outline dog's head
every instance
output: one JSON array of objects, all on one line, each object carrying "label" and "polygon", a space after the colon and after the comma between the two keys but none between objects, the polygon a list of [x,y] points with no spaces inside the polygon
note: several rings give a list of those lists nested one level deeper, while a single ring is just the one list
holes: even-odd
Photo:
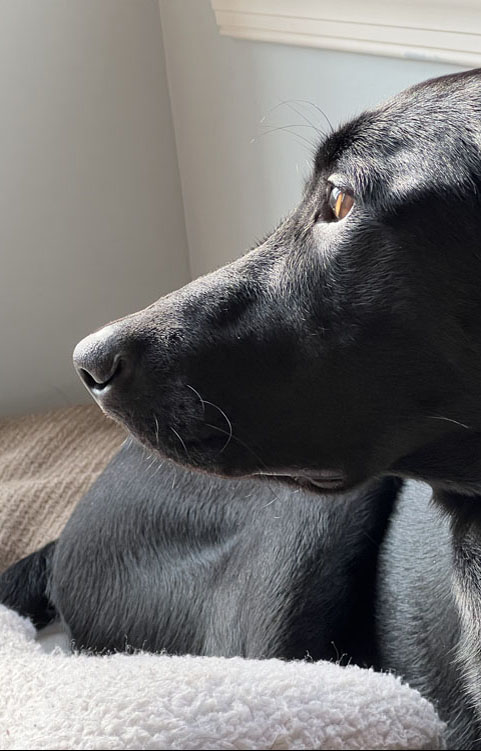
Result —
[{"label": "dog's head", "polygon": [[438,78],[410,89],[375,110],[369,111],[328,137],[316,153],[313,172],[299,207],[260,245],[235,262],[163,298],[146,309],[111,324],[83,340],[75,350],[75,366],[96,400],[108,414],[121,421],[144,443],[179,462],[226,475],[266,474],[287,476],[335,490],[387,471],[448,473],[447,458],[481,426],[481,71]]}]

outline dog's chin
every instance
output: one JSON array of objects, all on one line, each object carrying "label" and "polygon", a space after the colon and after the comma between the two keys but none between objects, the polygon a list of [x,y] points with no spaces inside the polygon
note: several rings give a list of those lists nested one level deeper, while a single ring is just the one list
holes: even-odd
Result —
[{"label": "dog's chin", "polygon": [[222,452],[225,440],[221,446],[217,445],[201,446],[186,446],[189,457],[181,453],[170,454],[170,458],[192,469],[227,478],[240,478],[244,477],[257,478],[261,480],[282,482],[313,491],[334,494],[343,492],[360,484],[361,479],[351,477],[344,471],[337,469],[301,469],[297,467],[287,468],[274,466],[270,468],[259,467],[260,462],[251,454],[236,450]]},{"label": "dog's chin", "polygon": [[139,425],[122,414],[113,410],[103,410],[106,414],[124,427],[133,439],[143,446],[150,452],[162,459],[167,459],[186,468],[203,473],[211,474],[227,478],[251,476],[256,472],[259,463],[253,455],[239,448],[227,450],[227,439],[225,435],[215,436],[206,440],[190,440],[173,428],[171,435],[159,436],[159,432],[154,432],[145,429],[145,425]]},{"label": "dog's chin", "polygon": [[266,481],[276,481],[324,494],[338,494],[352,489],[363,483],[367,479],[341,469],[301,468],[299,463],[291,467],[277,467],[273,465],[267,468],[259,457],[250,448],[230,442],[225,435],[215,435],[203,440],[186,440],[177,432],[173,431],[166,441],[159,440],[159,434],[145,429],[145,425],[139,426],[118,412],[103,409],[109,416],[124,426],[135,440],[162,459],[166,458],[189,469],[226,478],[254,477]]}]

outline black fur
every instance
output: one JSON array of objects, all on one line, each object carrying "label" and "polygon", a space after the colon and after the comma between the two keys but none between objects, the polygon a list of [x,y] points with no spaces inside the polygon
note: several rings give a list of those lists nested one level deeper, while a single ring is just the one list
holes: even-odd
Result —
[{"label": "black fur", "polygon": [[[141,446],[128,443],[76,510],[51,555],[45,590],[45,567],[37,584],[27,561],[0,578],[0,598],[25,613],[57,610],[79,647],[97,651],[143,647],[201,654],[330,658],[344,651],[359,662],[395,670],[434,702],[449,726],[452,748],[478,748],[481,727],[481,71],[474,71],[428,81],[412,88],[334,132],[321,145],[300,206],[263,243],[242,258],[83,340],[75,351],[76,368],[103,410],[125,424],[155,458],[151,467]],[[329,180],[355,197],[353,212],[337,223],[327,200]]]},{"label": "black fur", "polygon": [[[176,467],[172,462],[152,466],[152,458],[138,444],[126,445],[77,508],[57,544],[52,564],[51,598],[66,623],[77,646],[93,650],[123,650],[129,647],[174,653],[257,657],[334,658],[345,653],[369,662],[375,657],[364,653],[367,633],[373,630],[373,584],[378,548],[398,484],[392,480],[375,481],[335,503],[308,491],[258,481],[213,478]],[[347,523],[354,506],[358,521],[354,526]],[[347,547],[340,562],[335,551]]]},{"label": "black fur", "polygon": [[48,596],[49,580],[51,572],[51,562],[56,542],[51,542],[39,550],[15,563],[2,574],[0,581],[1,602],[19,612],[22,616],[30,618],[37,628],[41,628],[51,622],[58,615]]}]

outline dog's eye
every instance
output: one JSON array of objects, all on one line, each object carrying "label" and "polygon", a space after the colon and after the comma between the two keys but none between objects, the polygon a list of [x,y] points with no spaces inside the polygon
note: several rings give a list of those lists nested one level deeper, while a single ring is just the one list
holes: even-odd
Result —
[{"label": "dog's eye", "polygon": [[349,193],[341,189],[330,183],[327,189],[327,199],[329,206],[337,220],[342,220],[349,214],[354,204],[354,197]]}]

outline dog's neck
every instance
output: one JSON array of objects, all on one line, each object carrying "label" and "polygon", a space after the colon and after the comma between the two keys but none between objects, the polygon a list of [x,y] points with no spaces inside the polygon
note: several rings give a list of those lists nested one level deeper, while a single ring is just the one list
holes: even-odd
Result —
[{"label": "dog's neck", "polygon": [[432,486],[435,499],[448,510],[454,510],[461,504],[461,499],[478,497],[480,501],[479,508],[481,513],[481,431],[473,430],[454,431],[402,458],[392,467],[395,473],[405,477],[424,481]]},{"label": "dog's neck", "polygon": [[[465,687],[473,704],[479,721],[481,722],[481,535],[481,481],[479,485],[479,494],[473,493],[475,483],[470,478],[470,489],[468,495],[433,485],[433,502],[448,514],[451,530],[451,556],[452,564],[451,589],[459,619],[459,634],[455,657],[457,663],[462,666],[465,677]],[[471,471],[478,469],[471,463]]]}]

